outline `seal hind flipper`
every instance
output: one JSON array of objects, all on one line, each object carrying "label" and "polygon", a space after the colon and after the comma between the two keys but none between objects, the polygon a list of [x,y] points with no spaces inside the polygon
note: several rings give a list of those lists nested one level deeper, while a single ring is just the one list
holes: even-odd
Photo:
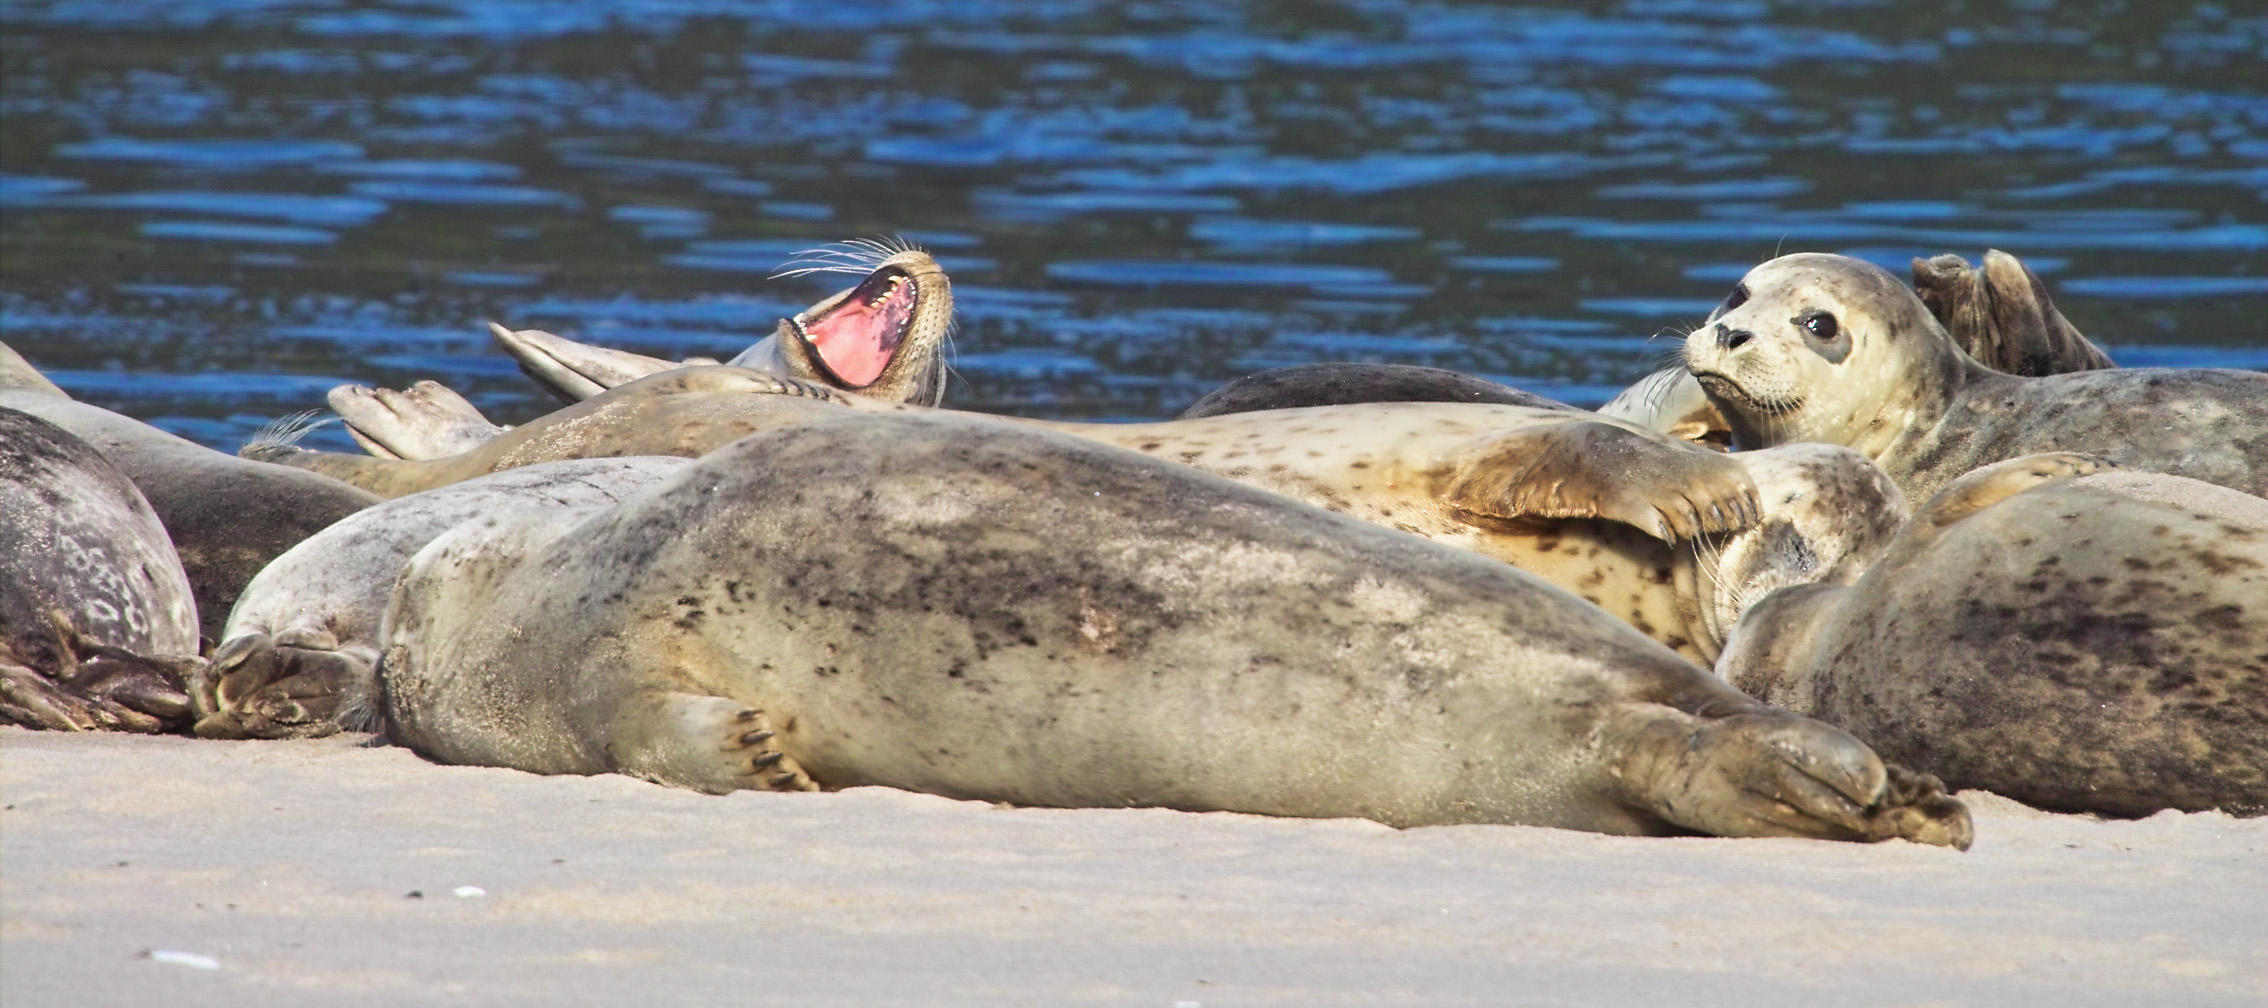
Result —
[{"label": "seal hind flipper", "polygon": [[1464,513],[1497,518],[1601,518],[1627,524],[1672,543],[1702,534],[1737,530],[1752,525],[1760,511],[1754,484],[1744,467],[1724,454],[1672,442],[1607,423],[1579,421],[1523,429],[1482,439],[1466,452],[1436,495],[1442,503]]},{"label": "seal hind flipper", "polygon": [[1998,250],[1989,250],[1978,269],[1954,253],[1911,260],[1914,288],[1921,301],[1971,357],[1993,369],[2016,375],[2037,376],[2116,367],[2107,354],[2084,337],[2054,306],[2045,285],[2033,271],[2014,256]]},{"label": "seal hind flipper", "polygon": [[2050,452],[2021,456],[1976,469],[1947,485],[1913,513],[1909,525],[1921,529],[1942,528],[2018,493],[2121,467],[2100,456],[2071,452]]},{"label": "seal hind flipper", "polygon": [[1610,772],[1634,802],[1675,825],[1720,836],[1791,836],[1872,842],[1897,838],[1967,850],[1973,840],[1973,824],[1965,807],[1947,795],[1936,778],[1885,765],[1863,742],[1824,723],[1769,709],[1717,718],[1700,717],[1667,707],[1643,704],[1625,713],[1608,729]]},{"label": "seal hind flipper", "polygon": [[0,639],[0,722],[50,730],[116,730],[155,734],[175,729],[187,721],[191,711],[185,680],[203,663],[195,657],[142,655],[100,643],[73,628],[67,615],[57,611],[48,613],[49,626],[56,639],[55,668],[19,655]]},{"label": "seal hind flipper", "polygon": [[488,420],[473,404],[451,389],[435,381],[422,380],[403,391],[355,385],[340,385],[326,394],[329,405],[344,420],[350,435],[375,457],[426,460],[451,456],[479,447],[507,429]]},{"label": "seal hind flipper", "polygon": [[796,760],[774,745],[778,731],[763,711],[726,697],[665,690],[644,690],[609,709],[605,721],[585,727],[617,771],[660,783],[713,793],[741,790],[807,791],[819,789]]},{"label": "seal hind flipper", "polygon": [[567,402],[578,402],[638,378],[688,365],[633,353],[579,343],[541,330],[512,330],[491,321],[488,326],[496,342],[515,358],[522,372],[557,397]]}]

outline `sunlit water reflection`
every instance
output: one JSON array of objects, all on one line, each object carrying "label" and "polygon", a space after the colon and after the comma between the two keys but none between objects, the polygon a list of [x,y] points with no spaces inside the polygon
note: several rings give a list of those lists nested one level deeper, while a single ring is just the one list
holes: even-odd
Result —
[{"label": "sunlit water reflection", "polygon": [[442,379],[507,421],[548,405],[483,335],[486,318],[665,357],[731,354],[827,288],[820,279],[769,279],[799,249],[852,235],[900,234],[930,247],[954,277],[961,311],[951,401],[975,408],[1083,418],[1162,416],[1229,376],[1315,359],[1397,361],[1470,370],[1573,401],[1597,402],[1667,357],[1673,343],[1646,337],[1694,323],[1746,267],[1781,250],[1849,251],[1903,271],[1910,256],[2005,248],[2041,269],[2071,319],[2127,365],[2268,366],[2268,15],[2246,5],[2169,2],[1908,4],[1646,0],[1534,9],[1481,4],[686,0],[379,3],[9,0],[0,21],[0,335],[74,393],[226,448],[278,414],[317,406],[329,385]]}]

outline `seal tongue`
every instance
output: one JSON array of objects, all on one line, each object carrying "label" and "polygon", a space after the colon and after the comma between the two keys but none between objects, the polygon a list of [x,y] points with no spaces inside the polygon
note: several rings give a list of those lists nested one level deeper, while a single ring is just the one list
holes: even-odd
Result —
[{"label": "seal tongue", "polygon": [[904,328],[912,312],[915,295],[914,284],[901,274],[877,274],[871,276],[843,299],[839,306],[805,325],[805,334],[829,370],[851,387],[864,387],[878,381],[902,340]]}]

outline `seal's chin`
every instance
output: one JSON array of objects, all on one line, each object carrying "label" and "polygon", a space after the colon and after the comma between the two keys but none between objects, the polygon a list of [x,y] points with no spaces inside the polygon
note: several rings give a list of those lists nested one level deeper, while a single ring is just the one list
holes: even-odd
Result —
[{"label": "seal's chin", "polygon": [[919,300],[918,284],[904,270],[886,266],[869,274],[859,285],[786,320],[788,331],[804,345],[815,364],[841,387],[857,389],[872,386],[882,377],[906,336]]},{"label": "seal's chin", "polygon": [[1754,395],[1726,376],[1713,372],[1694,372],[1694,377],[1711,398],[1736,405],[1746,412],[1764,415],[1781,415],[1794,412],[1803,405],[1802,397],[1766,398]]}]

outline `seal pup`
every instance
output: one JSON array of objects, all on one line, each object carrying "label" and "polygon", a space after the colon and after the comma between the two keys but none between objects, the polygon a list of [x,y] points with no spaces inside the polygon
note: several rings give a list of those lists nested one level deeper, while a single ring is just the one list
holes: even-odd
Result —
[{"label": "seal pup", "polygon": [[199,628],[191,586],[164,527],[134,484],[88,443],[29,413],[0,407],[0,722],[45,729],[160,731],[184,721],[189,709],[181,677],[196,661]]},{"label": "seal pup", "polygon": [[480,514],[508,508],[552,508],[565,522],[576,509],[613,503],[688,466],[687,458],[638,457],[549,462],[512,470],[377,504],[343,519],[276,558],[245,586],[208,665],[191,679],[196,735],[215,738],[314,737],[344,731],[375,731],[378,725],[374,667],[381,651],[381,620],[394,583],[409,557],[437,535]]},{"label": "seal pup", "polygon": [[1817,440],[1853,447],[1879,463],[1910,499],[1925,499],[1965,472],[2016,456],[2049,451],[2094,451],[2121,465],[2186,476],[2259,495],[2268,492],[2268,374],[2220,369],[2116,369],[2023,378],[1988,369],[1963,352],[1911,291],[1882,269],[1854,258],[1803,253],[1772,260],[1751,271],[1708,322],[1687,337],[1686,365],[1733,427],[1735,443],[1747,448]]},{"label": "seal pup", "polygon": [[[789,264],[781,276],[840,271],[861,274],[860,281],[779,322],[775,332],[726,363],[884,401],[938,404],[946,387],[944,348],[955,316],[950,283],[943,269],[924,251],[891,239],[847,242]],[[347,385],[330,391],[327,402],[346,421],[349,432],[371,454],[389,458],[432,459],[460,454],[502,432],[459,395],[434,382],[421,382],[404,392]],[[540,330],[512,330],[490,322],[491,334],[537,382],[570,404],[662,371],[717,362],[699,359],[676,362],[574,342]]]},{"label": "seal pup", "polygon": [[[1521,567],[1580,595],[1699,662],[1712,661],[1741,607],[1763,593],[1760,584],[1855,575],[1842,559],[1892,529],[1903,514],[1904,502],[1868,461],[1850,450],[1801,449],[1727,456],[1581,411],[1485,404],[1373,403],[1266,411],[1143,424],[1079,424],[1004,418],[1154,455],[1393,528],[1457,545]],[[832,407],[872,412],[927,409],[842,396],[825,389],[720,367],[683,369],[641,380],[523,426],[475,452],[447,460],[416,462],[290,450],[267,457],[316,467],[387,495],[407,492],[554,454],[697,454],[757,430],[799,423]]]},{"label": "seal pup", "polygon": [[1747,693],[1839,725],[1869,740],[1884,758],[1929,770],[1957,788],[1983,788],[2047,809],[2139,816],[2166,808],[2268,813],[2268,501],[2194,480],[2109,466],[2098,457],[2053,452],[2000,462],[1959,478],[1919,509],[1872,567],[1853,584],[1794,587],[1766,598],[1742,619],[1717,670]]},{"label": "seal pup", "polygon": [[159,430],[141,421],[57,394],[19,386],[0,389],[0,405],[38,416],[88,442],[134,482],[169,533],[195,594],[202,635],[216,639],[244,584],[273,558],[314,533],[376,501],[375,496],[319,474],[230,456]]},{"label": "seal pup", "polygon": [[1581,601],[1505,566],[1164,462],[1064,435],[963,414],[872,415],[840,411],[717,449],[675,478],[573,527],[496,513],[435,540],[409,562],[389,608],[384,678],[388,736],[433,759],[551,773],[621,772],[700,791],[883,785],[964,798],[1064,807],[1156,806],[1294,816],[1359,816],[1394,825],[1521,823],[1626,834],[1701,833],[1968,842],[1967,813],[1925,777],[1886,767],[1849,734],[1760,704]]}]

